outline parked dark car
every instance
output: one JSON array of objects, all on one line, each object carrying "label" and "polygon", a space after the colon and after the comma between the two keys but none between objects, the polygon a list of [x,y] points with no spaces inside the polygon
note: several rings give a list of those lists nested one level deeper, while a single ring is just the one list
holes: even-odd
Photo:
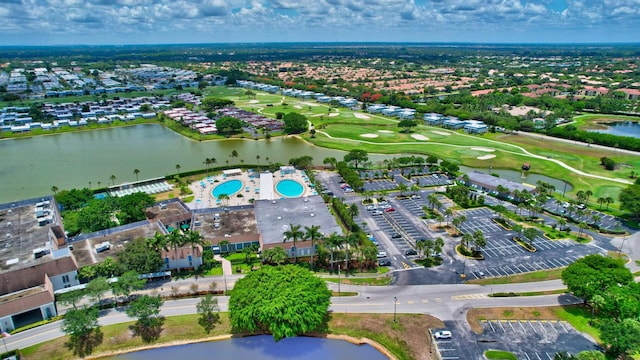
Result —
[{"label": "parked dark car", "polygon": [[379,259],[378,265],[381,266],[391,266],[391,261],[388,259],[381,259],[380,261]]},{"label": "parked dark car", "polygon": [[413,249],[410,249],[405,251],[405,255],[409,256],[413,255],[417,255],[417,251]]}]

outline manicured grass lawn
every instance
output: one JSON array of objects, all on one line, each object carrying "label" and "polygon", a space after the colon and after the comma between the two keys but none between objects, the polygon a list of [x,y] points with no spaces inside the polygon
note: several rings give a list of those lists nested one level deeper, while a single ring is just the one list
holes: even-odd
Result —
[{"label": "manicured grass lawn", "polygon": [[484,355],[487,359],[502,360],[517,360],[517,358],[513,353],[505,351],[497,350],[489,350],[485,351]]},{"label": "manicured grass lawn", "polygon": [[[397,314],[397,322],[393,322],[393,314],[354,314],[330,313],[325,331],[320,334],[345,335],[358,339],[363,338],[368,338],[382,345],[395,357],[400,360],[420,359],[421,354],[429,353],[429,345],[426,334],[427,328],[436,328],[445,326],[441,321],[428,315],[414,314]],[[218,335],[232,334],[228,313],[220,313],[221,321],[208,336],[197,323],[198,315],[190,315],[171,317],[166,318],[160,338],[152,344],[144,344],[139,337],[133,337],[128,327],[132,322],[100,327],[104,337],[102,343],[95,348],[92,355],[131,350],[145,346],[163,344],[180,341],[191,342],[204,341]],[[30,347],[22,350],[24,360],[64,360],[75,358],[64,345],[68,337],[62,337],[57,339]]]},{"label": "manicured grass lawn", "polygon": [[503,277],[490,278],[482,279],[476,279],[468,281],[468,283],[473,284],[489,285],[498,284],[524,283],[529,282],[536,282],[550,280],[556,280],[561,278],[561,274],[564,269],[560,268],[561,269],[556,269],[532,272]]},{"label": "manicured grass lawn", "polygon": [[384,286],[390,284],[392,278],[387,276],[384,277],[368,278],[351,277],[353,278],[326,278],[325,280],[330,282],[339,283],[347,285],[349,284],[358,285]]}]

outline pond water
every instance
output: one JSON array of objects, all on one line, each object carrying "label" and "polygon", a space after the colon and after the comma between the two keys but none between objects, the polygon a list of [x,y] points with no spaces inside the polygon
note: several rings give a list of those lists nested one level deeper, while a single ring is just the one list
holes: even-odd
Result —
[{"label": "pond water", "polygon": [[605,133],[613,135],[640,138],[640,122],[622,121],[624,122],[618,122],[606,124],[608,127],[607,129],[595,130],[591,130],[595,132]]},{"label": "pond water", "polygon": [[346,341],[321,338],[298,337],[294,338],[286,338],[278,342],[274,342],[272,336],[263,335],[226,340],[168,347],[131,353],[115,357],[112,359],[125,360],[172,360],[187,357],[191,360],[228,359],[273,360],[279,359],[294,360],[321,360],[330,359],[335,360],[339,359],[352,360],[387,360],[388,358],[370,345],[355,345]]},{"label": "pond water", "polygon": [[[316,147],[294,137],[281,137],[268,140],[252,140],[236,139],[198,142],[186,138],[157,124],[151,124],[106,129],[0,141],[0,183],[2,187],[0,194],[1,203],[53,194],[50,189],[54,186],[63,189],[90,187],[104,187],[112,184],[111,175],[116,176],[115,184],[133,181],[137,179],[134,169],[140,170],[138,178],[145,179],[177,173],[176,165],[180,165],[180,172],[205,168],[205,158],[216,158],[215,166],[231,166],[242,163],[264,165],[271,163],[287,163],[290,158],[308,155],[313,157],[315,164],[320,165],[327,156],[342,159],[346,152]],[[370,154],[369,159],[374,163],[390,156]],[[237,157],[230,156],[234,150],[238,153]]]}]

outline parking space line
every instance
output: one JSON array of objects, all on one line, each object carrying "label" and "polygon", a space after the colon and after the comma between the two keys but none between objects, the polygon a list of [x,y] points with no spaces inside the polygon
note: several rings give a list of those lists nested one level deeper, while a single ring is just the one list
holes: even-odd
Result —
[{"label": "parking space line", "polygon": [[546,356],[547,356],[548,360],[553,360],[553,357],[547,352],[545,352]]},{"label": "parking space line", "polygon": [[523,331],[524,332],[526,333],[526,331],[524,327],[525,326],[523,326],[521,321],[518,321],[518,323]]},{"label": "parking space line", "polygon": [[491,328],[493,332],[496,332],[494,327],[493,326],[491,321],[487,322]]},{"label": "parking space line", "polygon": [[537,332],[535,328],[533,326],[531,322],[532,321],[527,321],[534,332],[535,333],[537,334]]},{"label": "parking space line", "polygon": [[525,357],[526,355],[527,360],[530,360],[530,356],[529,358],[528,353],[524,352]]},{"label": "parking space line", "polygon": [[538,359],[538,360],[542,360],[542,359],[537,352],[535,354]]},{"label": "parking space line", "polygon": [[541,328],[543,333],[546,333],[546,331],[540,320],[537,321],[537,322],[540,327]]},{"label": "parking space line", "polygon": [[502,331],[506,333],[506,332],[502,324],[502,321],[499,321],[498,323],[500,326],[502,330]]},{"label": "parking space line", "polygon": [[558,331],[555,327],[551,321],[548,322],[549,325],[553,330],[554,331],[557,333],[558,333]]}]

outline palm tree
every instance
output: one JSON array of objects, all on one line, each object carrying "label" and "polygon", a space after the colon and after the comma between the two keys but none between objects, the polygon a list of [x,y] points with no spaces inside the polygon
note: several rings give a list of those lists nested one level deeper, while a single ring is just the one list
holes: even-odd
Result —
[{"label": "palm tree", "polygon": [[287,230],[283,233],[284,237],[285,237],[283,242],[287,242],[285,241],[290,240],[293,242],[294,254],[294,263],[297,263],[297,252],[296,245],[298,240],[303,238],[304,236],[304,232],[300,230],[301,226],[302,225],[297,225],[289,224],[289,230]]},{"label": "palm tree", "polygon": [[408,187],[405,183],[400,183],[397,187],[400,192],[400,196],[402,197],[404,192],[405,191],[409,188]]},{"label": "palm tree", "polygon": [[91,191],[92,187],[92,181],[87,182],[89,183],[89,188]]},{"label": "palm tree", "polygon": [[563,231],[560,229],[564,229],[564,228],[567,224],[567,223],[566,219],[562,218],[561,217],[558,221],[559,231]]},{"label": "palm tree", "polygon": [[[348,209],[348,212],[352,220],[357,216],[359,215],[359,209],[357,205],[357,204],[354,203],[350,205]],[[355,226],[355,222],[352,221],[353,225],[352,225],[350,230],[353,231],[353,226]]]},{"label": "palm tree", "polygon": [[116,176],[112,174],[110,177],[111,182],[112,180],[112,185],[115,185]]},{"label": "palm tree", "polygon": [[176,164],[175,166],[177,174],[178,173],[180,173],[181,166],[180,164]]},{"label": "palm tree", "polygon": [[101,186],[101,181],[97,181],[98,187],[99,189]]},{"label": "palm tree", "polygon": [[338,248],[342,246],[343,242],[342,236],[337,234],[336,232],[331,233],[328,237],[324,238],[324,244],[329,248],[330,254],[330,261],[331,267],[333,270],[334,260],[334,252],[335,248]]},{"label": "palm tree", "polygon": [[153,237],[147,239],[147,246],[155,251],[168,250],[167,245],[167,236],[159,232],[156,232]]},{"label": "palm tree", "polygon": [[586,201],[585,201],[588,205],[589,199],[593,194],[594,193],[590,190],[586,190],[588,191],[585,191]]},{"label": "palm tree", "polygon": [[606,197],[605,200],[607,207],[606,205],[606,210],[608,210],[609,205],[613,203],[614,203],[614,202],[613,198],[609,197]]},{"label": "palm tree", "polygon": [[349,267],[349,250],[350,246],[358,247],[358,238],[356,233],[350,233],[345,237],[343,238],[345,247],[345,262],[346,260],[345,268],[345,272],[348,271]]},{"label": "palm tree", "polygon": [[60,189],[58,187],[54,185],[54,186],[51,187],[51,191],[54,192],[54,195],[58,193],[56,192]]},{"label": "palm tree", "polygon": [[599,206],[599,210],[601,210],[603,205],[606,201],[604,197],[600,197],[597,199],[597,203],[601,206]]},{"label": "palm tree", "polygon": [[538,231],[536,229],[532,228],[526,228],[523,233],[524,237],[529,240],[529,244],[532,244],[535,239],[538,235]]},{"label": "palm tree", "polygon": [[206,158],[204,162],[206,168],[207,176],[209,175],[209,171],[211,164],[211,160],[210,158]]},{"label": "palm tree", "polygon": [[233,150],[230,155],[230,157],[235,158],[239,157],[238,156],[238,152],[235,150]]},{"label": "palm tree", "polygon": [[481,249],[486,246],[487,243],[483,233],[479,230],[476,230],[473,234],[473,242],[474,246],[473,246],[475,251],[480,252]]},{"label": "palm tree", "polygon": [[584,231],[588,226],[584,221],[578,224],[578,226],[580,230],[578,236],[580,238],[581,238]]},{"label": "palm tree", "polygon": [[220,200],[225,206],[229,203],[228,202],[230,199],[229,195],[225,193],[223,193],[218,195],[218,200]]},{"label": "palm tree", "polygon": [[193,250],[198,246],[204,246],[205,244],[205,240],[203,236],[197,231],[187,231],[185,238],[184,236],[184,241],[186,244],[190,244],[193,254]]},{"label": "palm tree", "polygon": [[168,245],[173,247],[177,267],[177,271],[179,274],[180,270],[180,264],[178,260],[177,249],[185,244],[185,237],[179,229],[175,229],[169,233],[166,239]]},{"label": "palm tree", "polygon": [[256,155],[256,160],[258,165],[260,165],[260,157],[261,159],[260,155]]},{"label": "palm tree", "polygon": [[466,250],[468,249],[468,245],[472,240],[473,242],[473,237],[471,234],[467,233],[465,233],[461,238],[461,243],[462,247]]},{"label": "palm tree", "polygon": [[138,174],[139,176],[140,170],[136,168],[137,169],[134,169],[133,173],[134,173],[136,177],[136,181],[140,180],[139,179]]},{"label": "palm tree", "polygon": [[312,251],[311,249],[310,264],[310,268],[313,269],[313,265],[315,248],[315,243],[316,241],[321,239],[322,238],[322,234],[320,231],[320,226],[316,225],[312,225],[311,227],[305,226],[305,238],[311,240],[311,245]]}]

